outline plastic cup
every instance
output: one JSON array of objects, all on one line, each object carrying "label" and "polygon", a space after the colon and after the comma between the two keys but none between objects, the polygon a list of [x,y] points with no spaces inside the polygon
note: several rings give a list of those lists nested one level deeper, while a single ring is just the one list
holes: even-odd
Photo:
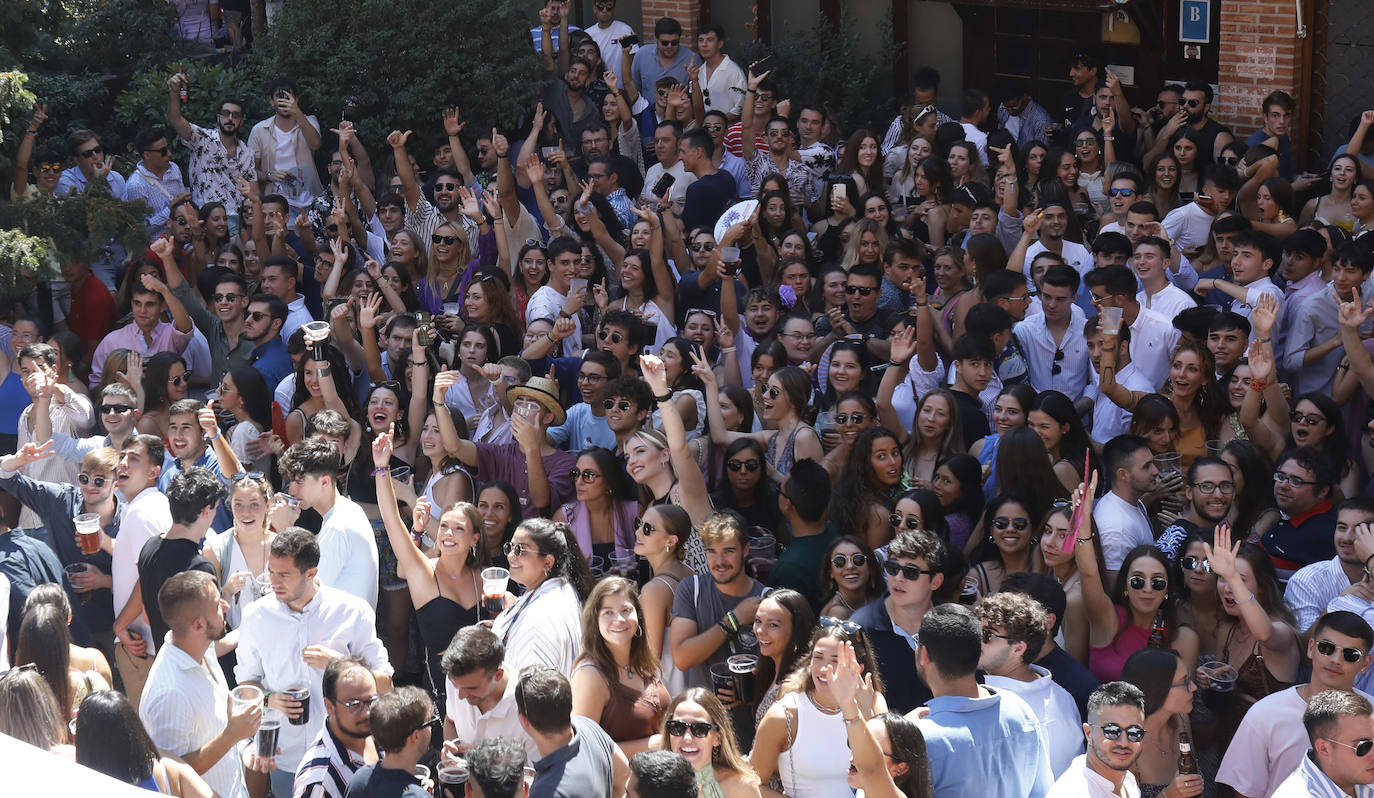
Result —
[{"label": "plastic cup", "polygon": [[1219,440],[1209,440],[1205,442],[1206,450],[1209,456],[1216,457],[1220,457],[1221,453],[1225,447],[1225,443]]},{"label": "plastic cup", "polygon": [[713,692],[719,695],[722,689],[734,691],[736,683],[735,675],[727,661],[711,664],[709,669],[712,682]]},{"label": "plastic cup", "polygon": [[635,571],[637,564],[637,558],[635,554],[631,553],[614,553],[610,555],[610,568],[618,575],[625,578],[629,578]]},{"label": "plastic cup", "polygon": [[965,577],[962,587],[959,603],[966,605],[972,605],[976,603],[978,596],[979,585],[977,576],[970,575]]},{"label": "plastic cup", "polygon": [[83,555],[92,555],[100,550],[100,519],[97,513],[84,513],[75,516],[73,519],[75,526],[78,544]]},{"label": "plastic cup", "polygon": [[1101,307],[1099,311],[1102,318],[1102,334],[1111,335],[1119,333],[1123,317],[1123,309],[1115,307]]},{"label": "plastic cup", "polygon": [[488,567],[481,572],[482,584],[482,611],[487,617],[494,618],[504,609],[504,597],[507,590],[509,578],[509,571],[501,567]]},{"label": "plastic cup", "polygon": [[1198,666],[1198,673],[1206,678],[1208,689],[1217,693],[1229,693],[1234,690],[1238,675],[1236,669],[1232,666],[1223,662],[1215,661]]},{"label": "plastic cup", "polygon": [[442,761],[438,767],[437,778],[438,784],[445,795],[461,796],[463,792],[462,785],[468,781],[470,773],[469,767],[466,760],[459,758]]},{"label": "plastic cup", "polygon": [[[75,590],[75,584],[73,577],[84,574],[88,571],[86,563],[72,563],[64,566],[64,570],[67,575],[69,581]],[[90,591],[76,590],[80,594],[84,594]]]},{"label": "plastic cup", "polygon": [[300,500],[285,492],[278,492],[274,495],[276,500],[284,503],[289,507],[293,509],[299,509],[300,505]]},{"label": "plastic cup", "polygon": [[256,749],[255,753],[259,758],[270,759],[275,756],[278,746],[278,737],[282,722],[285,717],[283,713],[273,709],[266,709],[264,713],[260,724],[255,736]]},{"label": "plastic cup", "polygon": [[1153,459],[1160,475],[1163,476],[1172,473],[1181,473],[1181,462],[1182,454],[1175,452],[1166,453],[1155,455]]},{"label": "plastic cup", "polygon": [[605,562],[601,556],[593,555],[587,559],[589,568],[592,575],[598,579],[604,575],[605,571]]},{"label": "plastic cup", "polygon": [[417,780],[423,783],[426,780],[430,779],[431,772],[428,766],[421,764],[417,764],[415,767],[414,774]]},{"label": "plastic cup", "polygon": [[408,484],[412,476],[413,472],[411,466],[397,466],[392,468],[390,474],[390,478],[395,481],[400,482],[404,484]]},{"label": "plastic cup", "polygon": [[757,655],[749,654],[737,654],[729,657],[726,663],[732,674],[734,681],[735,696],[742,698],[752,696],[754,691],[755,673],[758,659]]},{"label": "plastic cup", "polygon": [[300,702],[302,713],[297,717],[288,719],[290,724],[298,726],[307,725],[310,720],[310,688],[305,686],[294,686],[281,691],[288,699]]},{"label": "plastic cup", "polygon": [[741,252],[738,247],[726,246],[720,248],[720,253],[722,262],[728,264],[735,264],[740,262],[741,258]]},{"label": "plastic cup", "polygon": [[444,315],[454,316],[458,316],[461,314],[463,306],[461,302],[454,301],[452,302],[443,302],[443,311]]},{"label": "plastic cup", "polygon": [[264,693],[259,687],[252,685],[239,685],[231,691],[231,698],[236,713],[244,711],[254,706],[261,704],[264,698]]},{"label": "plastic cup", "polygon": [[770,533],[766,532],[752,535],[748,542],[750,558],[772,562],[777,560],[777,546],[775,537]]},{"label": "plastic cup", "polygon": [[[310,338],[315,338],[328,334],[330,327],[329,323],[324,321],[312,321],[301,326]],[[324,355],[323,346],[325,341],[319,340],[312,344],[314,359],[321,360]]]}]

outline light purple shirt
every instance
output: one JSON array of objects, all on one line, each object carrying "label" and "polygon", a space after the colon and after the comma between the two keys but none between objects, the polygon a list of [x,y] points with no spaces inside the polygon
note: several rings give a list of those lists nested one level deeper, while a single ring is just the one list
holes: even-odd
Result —
[{"label": "light purple shirt", "polygon": [[93,388],[101,383],[104,363],[109,354],[117,349],[124,348],[148,357],[159,352],[172,351],[180,354],[185,351],[193,336],[193,332],[179,332],[170,322],[161,322],[153,329],[150,345],[135,323],[131,323],[108,334],[98,345],[92,360],[92,372],[89,383]]}]

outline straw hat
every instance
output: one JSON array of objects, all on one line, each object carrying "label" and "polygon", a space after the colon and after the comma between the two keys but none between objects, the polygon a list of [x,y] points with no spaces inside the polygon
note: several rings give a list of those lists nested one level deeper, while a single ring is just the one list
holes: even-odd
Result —
[{"label": "straw hat", "polygon": [[566,420],[566,413],[561,404],[559,397],[559,387],[554,380],[541,376],[533,376],[523,385],[513,385],[507,389],[506,394],[512,403],[518,398],[527,398],[537,402],[546,410],[554,415],[554,419],[551,426],[558,426],[564,424]]}]

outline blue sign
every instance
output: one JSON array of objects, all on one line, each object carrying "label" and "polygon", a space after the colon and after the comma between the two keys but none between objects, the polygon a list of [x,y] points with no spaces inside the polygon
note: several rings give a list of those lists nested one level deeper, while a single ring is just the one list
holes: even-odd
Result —
[{"label": "blue sign", "polygon": [[1179,42],[1184,43],[1206,44],[1211,42],[1211,0],[1180,0],[1179,29]]}]

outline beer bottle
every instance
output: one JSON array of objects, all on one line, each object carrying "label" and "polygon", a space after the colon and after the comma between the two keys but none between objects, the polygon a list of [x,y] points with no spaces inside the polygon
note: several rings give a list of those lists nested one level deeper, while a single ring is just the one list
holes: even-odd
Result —
[{"label": "beer bottle", "polygon": [[1148,647],[1153,648],[1165,648],[1167,643],[1166,628],[1162,609],[1157,612],[1154,623],[1148,642]]},{"label": "beer bottle", "polygon": [[1183,775],[1198,775],[1198,763],[1192,751],[1190,736],[1186,731],[1180,731],[1178,737],[1179,756],[1178,763],[1178,774]]},{"label": "beer bottle", "polygon": [[189,79],[184,72],[184,65],[178,64],[178,73],[183,75],[183,79],[180,84],[178,90],[178,98],[181,103],[185,103],[188,99],[189,95],[188,86]]}]

